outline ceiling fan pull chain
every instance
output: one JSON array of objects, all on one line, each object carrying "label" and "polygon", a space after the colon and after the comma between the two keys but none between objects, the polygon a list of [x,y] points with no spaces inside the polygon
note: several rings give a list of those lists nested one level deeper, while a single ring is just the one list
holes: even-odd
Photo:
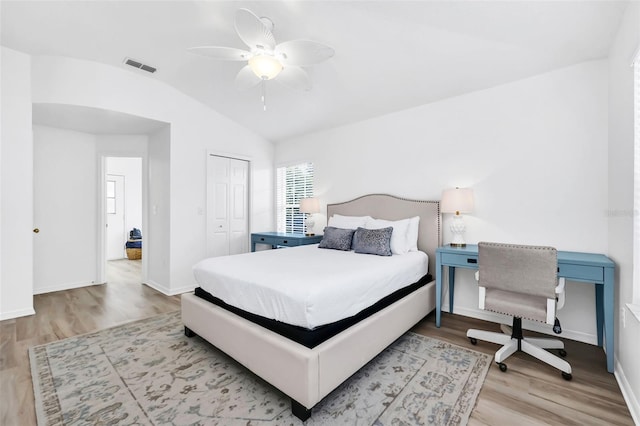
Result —
[{"label": "ceiling fan pull chain", "polygon": [[263,105],[263,110],[265,111],[267,110],[266,105],[266,79],[262,79],[261,86],[261,97]]}]

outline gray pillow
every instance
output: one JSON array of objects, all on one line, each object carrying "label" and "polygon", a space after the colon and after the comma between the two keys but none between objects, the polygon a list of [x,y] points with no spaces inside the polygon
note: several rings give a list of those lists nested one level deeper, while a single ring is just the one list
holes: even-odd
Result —
[{"label": "gray pillow", "polygon": [[369,254],[373,254],[383,256],[391,256],[392,254],[390,244],[393,227],[390,227],[378,229],[367,229],[359,227],[355,232],[353,247],[356,253]]},{"label": "gray pillow", "polygon": [[319,244],[319,248],[334,249],[346,251],[352,250],[351,249],[352,240],[355,230],[330,227],[325,227],[323,238]]}]

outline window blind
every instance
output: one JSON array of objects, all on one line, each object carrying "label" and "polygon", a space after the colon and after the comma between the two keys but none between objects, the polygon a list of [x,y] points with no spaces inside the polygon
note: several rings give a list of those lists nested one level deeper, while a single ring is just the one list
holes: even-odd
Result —
[{"label": "window blind", "polygon": [[305,215],[299,211],[299,207],[300,199],[313,197],[313,190],[314,172],[313,163],[304,163],[296,165],[278,168],[276,175],[277,182],[276,186],[277,232],[298,233],[305,233]]}]

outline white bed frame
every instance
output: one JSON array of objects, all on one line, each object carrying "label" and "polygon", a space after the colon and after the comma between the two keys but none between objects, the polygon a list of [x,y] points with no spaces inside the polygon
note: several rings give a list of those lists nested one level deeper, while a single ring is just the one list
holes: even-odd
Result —
[{"label": "white bed frame", "polygon": [[[190,293],[182,295],[182,318],[187,336],[199,335],[291,398],[293,414],[304,421],[311,415],[311,408],[429,313],[435,308],[435,280],[313,348],[308,348],[219,307]],[[357,216],[368,215],[379,219],[396,220],[420,215],[419,249],[427,253],[429,257],[429,271],[435,274],[435,251],[441,242],[439,201],[408,200],[386,195],[367,195],[347,202],[327,205],[327,217],[336,214]]]}]

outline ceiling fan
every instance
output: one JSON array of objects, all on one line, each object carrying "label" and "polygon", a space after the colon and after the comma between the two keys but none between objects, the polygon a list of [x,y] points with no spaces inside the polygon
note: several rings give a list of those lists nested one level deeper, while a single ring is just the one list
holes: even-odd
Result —
[{"label": "ceiling fan", "polygon": [[210,57],[218,60],[237,61],[247,61],[247,65],[240,70],[235,79],[236,88],[247,89],[262,83],[262,101],[266,111],[266,97],[265,82],[273,79],[290,88],[301,90],[311,90],[311,82],[308,74],[302,67],[316,64],[329,59],[334,55],[334,49],[319,42],[307,40],[292,40],[277,44],[273,35],[273,23],[269,18],[259,17],[249,10],[243,8],[237,10],[235,18],[235,29],[240,39],[248,46],[250,50],[245,50],[231,47],[211,46],[192,47],[187,50],[193,53]]}]

